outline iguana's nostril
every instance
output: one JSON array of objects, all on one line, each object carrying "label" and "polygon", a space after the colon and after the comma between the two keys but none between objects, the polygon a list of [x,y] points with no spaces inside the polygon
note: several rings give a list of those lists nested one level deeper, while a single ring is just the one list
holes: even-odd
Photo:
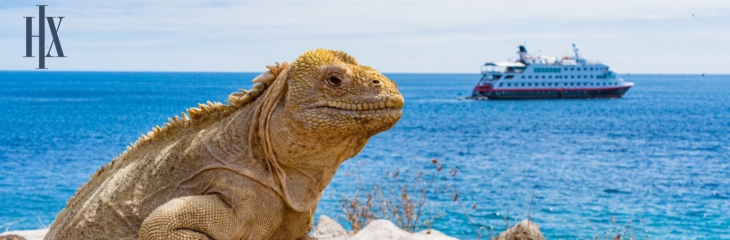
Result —
[{"label": "iguana's nostril", "polygon": [[372,83],[376,85],[379,85],[380,83],[380,81],[378,80],[372,80]]}]

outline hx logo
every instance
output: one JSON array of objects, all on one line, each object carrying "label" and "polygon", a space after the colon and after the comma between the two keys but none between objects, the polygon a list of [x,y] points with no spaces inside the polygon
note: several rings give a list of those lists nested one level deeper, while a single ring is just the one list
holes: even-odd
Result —
[{"label": "hx logo", "polygon": [[[53,57],[55,56],[49,55],[55,44],[55,48],[58,55],[54,57],[67,57],[63,53],[62,47],[58,35],[58,30],[64,17],[58,17],[59,19],[58,27],[55,26],[54,21],[54,17],[45,17],[45,5],[37,5],[39,8],[39,14],[38,27],[39,35],[32,35],[32,17],[24,17],[26,20],[26,55],[23,57],[36,57],[32,55],[32,37],[38,37],[39,41],[38,48],[39,46],[39,67],[36,69],[45,69],[45,57]],[[48,50],[48,54],[45,53],[45,23],[47,19],[50,28],[50,32],[52,36],[53,40]]]}]

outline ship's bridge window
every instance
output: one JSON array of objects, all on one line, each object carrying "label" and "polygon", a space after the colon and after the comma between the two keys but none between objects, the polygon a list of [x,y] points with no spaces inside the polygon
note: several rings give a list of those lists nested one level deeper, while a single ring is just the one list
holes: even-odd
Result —
[{"label": "ship's bridge window", "polygon": [[505,79],[511,79],[515,76],[511,75],[507,75],[509,76],[505,76]]},{"label": "ship's bridge window", "polygon": [[481,69],[483,74],[489,72],[500,72],[500,73],[505,71],[505,68],[501,66],[494,65],[494,64],[489,63],[481,67]]}]

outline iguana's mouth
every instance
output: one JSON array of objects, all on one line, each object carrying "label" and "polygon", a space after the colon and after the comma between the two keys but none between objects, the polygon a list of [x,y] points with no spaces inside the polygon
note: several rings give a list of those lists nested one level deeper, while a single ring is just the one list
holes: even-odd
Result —
[{"label": "iguana's mouth", "polygon": [[402,96],[398,95],[397,96],[385,97],[376,98],[371,101],[367,102],[356,102],[342,101],[332,100],[327,102],[324,107],[333,108],[342,110],[359,111],[377,110],[386,109],[402,109],[404,104],[404,100]]}]

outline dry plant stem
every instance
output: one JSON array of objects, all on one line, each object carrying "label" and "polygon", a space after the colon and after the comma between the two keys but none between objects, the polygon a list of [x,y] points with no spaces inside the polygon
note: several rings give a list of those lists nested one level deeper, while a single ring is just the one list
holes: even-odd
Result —
[{"label": "dry plant stem", "polygon": [[507,208],[506,213],[504,217],[506,224],[506,229],[509,229],[510,228],[509,219],[508,215],[509,215],[510,210],[510,206],[507,206]]},{"label": "dry plant stem", "polygon": [[[463,205],[461,201],[458,197],[458,193],[454,187],[452,190],[454,193],[454,197],[455,195],[454,201],[456,201],[460,207],[462,211],[469,221],[472,227],[473,227],[478,239],[480,240],[481,238],[481,234],[480,234],[476,225],[470,216],[467,212]],[[454,186],[456,186],[455,183],[454,181]]]},{"label": "dry plant stem", "polygon": [[[429,194],[448,193],[443,188],[442,183],[437,181],[440,175],[441,165],[437,159],[432,159],[436,172],[422,172],[415,173],[408,168],[389,172],[385,178],[376,180],[377,185],[368,190],[363,191],[355,198],[362,198],[356,202],[353,198],[343,196],[341,206],[348,220],[353,226],[354,231],[367,224],[371,219],[378,218],[391,220],[399,227],[410,232],[415,232],[422,229],[428,229],[433,221],[441,216],[438,209],[433,209],[428,206]],[[348,174],[352,179],[359,178],[356,174]],[[365,198],[371,199],[370,204],[362,200]],[[364,189],[363,184],[360,184],[358,190]]]},{"label": "dry plant stem", "polygon": [[532,225],[531,216],[531,209],[534,199],[534,192],[531,197],[530,203],[528,209],[527,220],[528,218],[528,224]]}]

